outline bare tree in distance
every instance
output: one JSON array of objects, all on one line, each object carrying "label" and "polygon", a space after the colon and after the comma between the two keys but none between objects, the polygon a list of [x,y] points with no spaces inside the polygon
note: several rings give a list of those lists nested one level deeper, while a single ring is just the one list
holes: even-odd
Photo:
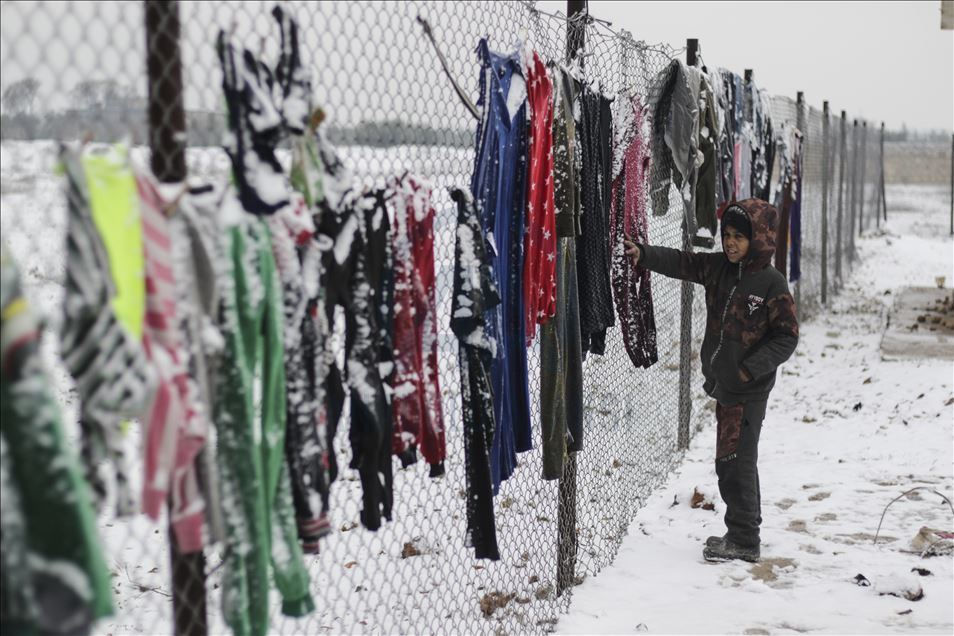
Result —
[{"label": "bare tree in distance", "polygon": [[4,109],[10,114],[16,115],[21,114],[28,115],[32,115],[35,101],[40,87],[40,82],[31,76],[12,83],[4,89],[0,100]]}]

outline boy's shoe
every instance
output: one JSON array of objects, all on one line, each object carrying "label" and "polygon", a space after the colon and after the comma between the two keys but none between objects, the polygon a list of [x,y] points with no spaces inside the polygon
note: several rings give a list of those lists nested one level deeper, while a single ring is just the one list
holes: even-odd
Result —
[{"label": "boy's shoe", "polygon": [[706,539],[705,546],[708,547],[712,547],[717,545],[726,539],[726,535],[721,536],[710,536]]},{"label": "boy's shoe", "polygon": [[754,563],[760,560],[760,546],[747,547],[741,546],[727,539],[721,539],[713,545],[708,545],[704,548],[703,553],[704,558],[708,561],[719,562],[727,561],[736,559]]}]

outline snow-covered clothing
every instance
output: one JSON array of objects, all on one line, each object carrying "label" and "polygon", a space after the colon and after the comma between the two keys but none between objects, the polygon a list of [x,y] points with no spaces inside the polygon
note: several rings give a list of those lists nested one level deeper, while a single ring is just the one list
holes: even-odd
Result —
[{"label": "snow-covered clothing", "polygon": [[650,157],[646,132],[643,125],[645,116],[641,97],[633,96],[618,96],[621,112],[617,119],[617,158],[612,185],[611,230],[611,244],[613,252],[612,283],[625,347],[634,366],[647,368],[658,360],[655,322],[649,269],[634,266],[625,255],[623,242],[626,235],[640,244],[648,240],[648,216],[646,208]]},{"label": "snow-covered clothing", "polygon": [[443,475],[446,446],[437,352],[438,319],[436,302],[433,223],[435,211],[431,203],[430,189],[413,177],[408,176],[392,185],[395,191],[395,228],[391,235],[394,266],[394,325],[393,334],[395,358],[394,392],[392,403],[394,428],[392,442],[392,452],[400,457],[405,466],[416,460],[416,449],[420,447],[422,454],[431,467],[431,477]]},{"label": "snow-covered clothing", "polygon": [[[382,517],[391,520],[393,478],[391,460],[392,417],[385,382],[393,371],[393,353],[390,340],[390,298],[393,288],[386,190],[373,190],[360,194],[350,193],[339,210],[322,214],[320,232],[332,238],[335,246],[322,254],[327,286],[326,307],[328,323],[333,324],[335,307],[340,306],[344,312],[346,329],[344,371],[331,361],[327,382],[329,439],[333,441],[346,398],[342,377],[350,390],[350,423],[349,436],[352,452],[350,468],[358,470],[362,485],[363,505],[360,516],[362,524],[370,530],[378,530]],[[332,479],[335,475],[336,463],[332,461]]]},{"label": "snow-covered clothing", "polygon": [[64,317],[60,340],[60,348],[65,366],[75,381],[81,404],[80,410],[81,452],[86,476],[98,506],[107,499],[107,486],[99,471],[99,465],[108,459],[116,477],[116,508],[119,515],[133,514],[136,509],[130,486],[123,448],[122,419],[138,417],[151,399],[156,383],[155,373],[145,357],[141,346],[121,324],[110,302],[114,291],[108,255],[92,218],[85,172],[75,152],[63,145],[60,155],[65,174],[68,209],[65,289],[63,307]]},{"label": "snow-covered clothing", "polygon": [[[228,273],[222,285],[220,327],[226,345],[218,371],[214,418],[218,435],[218,455],[227,533],[231,544],[225,550],[222,599],[224,619],[236,634],[264,634],[268,629],[269,560],[274,581],[282,597],[282,613],[289,616],[301,616],[315,609],[298,539],[285,452],[286,389],[283,359],[282,316],[279,286],[266,223],[238,209],[227,232]],[[228,192],[224,204],[229,207],[239,206],[234,194]],[[256,406],[255,394],[261,395],[260,408]]]},{"label": "snow-covered clothing", "polygon": [[150,176],[141,173],[136,179],[139,192],[145,258],[146,294],[146,310],[143,337],[143,349],[158,374],[158,387],[144,417],[143,466],[143,512],[157,521],[168,500],[170,519],[178,548],[183,554],[202,550],[202,529],[204,517],[204,501],[201,495],[196,460],[207,439],[207,420],[196,414],[196,386],[187,378],[188,367],[177,314],[177,297],[173,263],[173,246],[166,211],[170,204],[161,194]]},{"label": "snow-covered clothing", "polygon": [[62,427],[60,411],[40,351],[41,326],[23,293],[17,267],[3,244],[0,248],[0,404],[0,562],[0,623],[3,633],[87,633],[95,619],[112,614],[111,582],[102,554],[90,495]]},{"label": "snow-covered clothing", "polygon": [[495,433],[495,414],[491,373],[492,362],[497,352],[497,342],[489,329],[490,319],[500,300],[492,269],[491,234],[484,229],[479,211],[469,193],[455,188],[450,195],[457,205],[454,284],[450,325],[459,343],[459,365],[461,376],[461,401],[466,474],[468,490],[466,501],[468,545],[474,548],[476,558],[499,559],[493,503],[494,487],[491,466],[491,448]]},{"label": "snow-covered clothing", "polygon": [[475,165],[471,183],[471,191],[482,218],[484,230],[491,238],[492,275],[497,285],[501,300],[488,317],[488,335],[496,340],[496,350],[491,369],[496,428],[491,453],[491,464],[495,493],[501,481],[509,478],[516,466],[516,452],[531,448],[527,353],[522,288],[524,213],[526,202],[527,154],[527,86],[523,76],[520,52],[505,56],[491,52],[486,39],[480,39],[477,51],[480,62],[480,97],[477,104],[482,113],[477,128]]}]

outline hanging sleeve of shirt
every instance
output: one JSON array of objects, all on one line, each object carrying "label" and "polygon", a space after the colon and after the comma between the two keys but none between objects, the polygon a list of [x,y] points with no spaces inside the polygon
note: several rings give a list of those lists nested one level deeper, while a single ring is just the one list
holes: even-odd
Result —
[{"label": "hanging sleeve of shirt", "polygon": [[2,456],[0,460],[0,526],[3,540],[0,550],[3,610],[1,623],[4,633],[17,633],[16,627],[22,626],[27,633],[88,632],[94,620],[113,613],[110,575],[104,560],[88,486],[82,477],[63,427],[59,407],[52,390],[53,382],[44,365],[40,349],[41,326],[22,291],[19,272],[4,244],[0,246],[0,441]]},{"label": "hanging sleeve of shirt", "polygon": [[452,298],[450,327],[459,341],[459,366],[461,374],[461,398],[467,491],[466,504],[468,545],[474,548],[476,558],[499,560],[493,502],[494,491],[490,455],[495,426],[490,367],[496,352],[497,343],[488,329],[489,319],[500,300],[491,265],[493,260],[489,242],[491,235],[484,231],[478,209],[469,193],[454,188],[450,193],[458,209],[455,249],[454,289]]},{"label": "hanging sleeve of shirt", "polygon": [[527,347],[531,344],[536,334],[536,325],[546,323],[555,313],[555,275],[556,241],[554,202],[553,163],[553,86],[545,65],[535,51],[527,69],[528,98],[530,113],[529,157],[523,271],[523,291]]},{"label": "hanging sleeve of shirt", "polygon": [[68,209],[63,329],[60,334],[60,350],[65,365],[75,382],[80,401],[81,452],[86,476],[98,506],[107,499],[107,486],[99,471],[99,465],[107,459],[111,461],[116,477],[116,505],[118,515],[134,514],[136,508],[130,488],[123,448],[124,444],[120,423],[124,417],[137,417],[153,397],[156,381],[155,374],[145,357],[141,347],[120,323],[110,304],[113,291],[107,254],[92,219],[84,171],[76,154],[63,145],[60,156],[66,177]]},{"label": "hanging sleeve of shirt", "polygon": [[172,244],[167,212],[170,207],[150,176],[141,173],[137,176],[145,253],[146,295],[146,309],[143,339],[143,348],[158,374],[158,387],[151,405],[145,412],[143,500],[143,511],[153,520],[157,521],[168,499],[170,519],[179,551],[187,553],[201,550],[204,503],[199,484],[196,460],[207,439],[206,423],[194,410],[194,395],[190,393],[188,370],[178,324]]}]

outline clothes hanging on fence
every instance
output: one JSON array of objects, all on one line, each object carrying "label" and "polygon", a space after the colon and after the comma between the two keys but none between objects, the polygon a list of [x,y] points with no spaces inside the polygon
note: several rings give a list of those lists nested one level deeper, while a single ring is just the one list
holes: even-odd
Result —
[{"label": "clothes hanging on fence", "polygon": [[216,220],[221,194],[210,185],[201,185],[191,188],[180,197],[169,223],[173,254],[173,268],[176,285],[179,326],[184,344],[183,348],[192,404],[193,417],[202,419],[208,440],[202,448],[196,461],[196,467],[202,498],[205,503],[205,518],[211,542],[221,542],[227,539],[221,501],[221,485],[215,455],[213,413],[217,371],[224,344],[218,324],[219,286],[227,271],[221,233]]},{"label": "clothes hanging on fence", "polygon": [[392,452],[400,457],[404,467],[416,461],[416,448],[420,447],[422,454],[431,467],[430,476],[443,476],[446,447],[438,363],[438,320],[436,300],[433,226],[435,213],[431,203],[430,187],[409,176],[392,184],[395,191],[395,228],[391,238],[394,257],[394,333],[395,369],[393,403],[393,430]]},{"label": "clothes hanging on fence", "polygon": [[477,128],[475,165],[471,183],[471,191],[481,214],[484,230],[490,235],[493,263],[491,271],[502,301],[493,309],[488,321],[489,336],[498,341],[491,369],[493,391],[495,430],[491,452],[491,468],[495,494],[501,481],[508,478],[516,467],[516,450],[528,450],[531,441],[524,313],[523,309],[522,280],[525,189],[527,174],[527,91],[519,52],[504,56],[491,52],[486,39],[480,39],[477,50],[480,65],[480,97],[478,103],[482,115]]},{"label": "clothes hanging on fence", "polygon": [[802,235],[801,228],[802,178],[802,136],[800,132],[796,132],[795,136],[792,163],[792,173],[791,184],[792,192],[789,198],[791,202],[790,225],[791,258],[789,276],[789,282],[799,281],[801,276],[800,264]]},{"label": "clothes hanging on fence", "polygon": [[580,153],[574,109],[577,100],[573,78],[563,69],[555,65],[550,68],[554,78],[553,169],[557,242],[555,312],[553,319],[540,327],[540,412],[542,439],[543,478],[547,480],[560,479],[570,447],[579,450],[582,441],[583,398],[582,365],[582,338],[580,330],[579,303],[576,257],[576,241],[581,232]]},{"label": "clothes hanging on fence", "polygon": [[796,280],[789,277],[788,258],[790,250],[790,238],[792,231],[792,221],[793,211],[799,192],[799,186],[796,165],[800,161],[801,147],[801,133],[790,125],[782,123],[777,143],[779,156],[779,186],[776,196],[776,206],[779,211],[779,221],[775,257],[775,266],[780,272],[791,280]]},{"label": "clothes hanging on fence", "polygon": [[734,104],[731,73],[723,69],[715,69],[711,75],[719,126],[718,147],[717,203],[727,202],[735,199],[734,133],[735,129]]},{"label": "clothes hanging on fence", "polygon": [[[716,200],[715,132],[717,128],[715,99],[706,76],[698,68],[686,66],[679,60],[673,60],[655,79],[652,94],[658,95],[652,129],[652,145],[655,155],[652,165],[651,194],[654,216],[668,213],[670,187],[675,186],[682,200],[688,230],[694,235],[698,228],[708,228],[714,237],[716,226]],[[703,183],[700,189],[700,175]]]},{"label": "clothes hanging on fence", "polygon": [[697,229],[706,228],[712,237],[716,237],[717,223],[716,211],[721,199],[717,199],[719,172],[719,139],[721,127],[716,99],[710,78],[705,74],[700,74],[700,93],[698,155],[697,160],[702,159],[697,171],[694,209]]},{"label": "clothes hanging on fence", "polygon": [[243,215],[235,194],[228,192],[224,203],[231,226],[226,229],[229,272],[223,283],[220,321],[225,346],[217,380],[214,419],[217,427],[219,468],[222,482],[222,498],[230,544],[224,553],[223,611],[227,624],[238,634],[264,634],[268,628],[269,562],[282,600],[282,614],[299,617],[315,609],[299,545],[284,445],[286,408],[280,292],[266,224],[258,218]]},{"label": "clothes hanging on fence", "polygon": [[346,381],[350,395],[350,421],[349,437],[352,453],[349,467],[358,470],[363,492],[362,525],[371,530],[378,530],[382,517],[390,521],[392,506],[392,468],[391,464],[392,424],[391,406],[386,394],[384,377],[390,378],[393,368],[393,355],[390,339],[390,299],[393,287],[388,218],[385,189],[350,194],[337,213],[323,215],[321,229],[326,236],[334,237],[334,247],[325,253],[328,323],[333,324],[335,307],[340,305],[346,318],[345,371],[331,364],[328,380],[329,439],[333,441],[346,398],[341,379]]},{"label": "clothes hanging on fence", "polygon": [[632,362],[636,367],[648,368],[658,360],[655,325],[650,276],[648,269],[634,267],[624,252],[623,240],[627,235],[640,244],[648,244],[648,223],[646,207],[650,157],[646,143],[649,138],[642,99],[636,95],[620,96],[617,121],[616,158],[612,183],[611,240],[613,259],[613,288],[625,347]]},{"label": "clothes hanging on fence", "polygon": [[582,159],[581,182],[582,210],[581,218],[582,232],[576,246],[578,285],[580,300],[580,319],[583,351],[601,355],[605,352],[606,330],[615,323],[611,286],[611,256],[608,242],[611,192],[610,187],[613,160],[612,101],[584,85],[580,91],[581,107],[577,123],[580,133]]},{"label": "clothes hanging on fence", "polygon": [[770,108],[766,92],[758,90],[753,82],[749,82],[746,86],[751,104],[753,142],[751,164],[751,192],[753,197],[768,201],[770,194],[772,173],[774,160],[775,146]]},{"label": "clothes hanging on fence", "polygon": [[284,365],[286,381],[286,427],[285,446],[299,535],[304,552],[318,553],[320,537],[331,532],[326,518],[322,519],[328,499],[326,432],[320,427],[314,380],[308,366],[314,364],[315,347],[305,341],[315,338],[314,317],[307,311],[309,302],[302,264],[302,252],[310,246],[315,230],[311,214],[302,194],[295,192],[291,197],[291,205],[266,218],[270,233],[272,251],[276,264],[282,291]]},{"label": "clothes hanging on fence", "polygon": [[536,335],[536,325],[548,322],[556,311],[555,301],[556,283],[555,277],[556,241],[553,171],[554,167],[553,146],[553,106],[554,84],[538,54],[533,52],[526,71],[530,117],[529,156],[523,270],[523,292],[527,347],[531,344]]},{"label": "clothes hanging on fence", "polygon": [[[0,502],[0,533],[3,539],[0,545],[0,597],[3,609],[0,621],[3,633],[87,633],[95,620],[113,613],[110,576],[103,557],[90,495],[62,427],[60,410],[40,352],[41,326],[23,292],[18,269],[4,243],[0,247],[0,343]],[[71,157],[71,170],[78,170],[75,157]]]},{"label": "clothes hanging on fence", "polygon": [[201,551],[203,544],[204,501],[201,494],[196,460],[208,437],[207,421],[196,413],[195,385],[189,381],[185,350],[180,333],[172,241],[167,212],[174,203],[165,199],[150,175],[140,174],[135,178],[139,193],[146,275],[145,324],[143,335],[143,349],[158,375],[158,386],[144,419],[144,465],[142,509],[152,520],[158,520],[167,503],[177,546],[182,553]]},{"label": "clothes hanging on fence", "polygon": [[[308,318],[302,326],[302,345],[308,379],[306,389],[308,397],[316,405],[315,424],[319,438],[316,442],[322,449],[319,458],[313,458],[308,464],[312,470],[320,469],[302,494],[321,490],[321,513],[312,497],[295,497],[296,512],[303,549],[310,553],[318,551],[318,540],[331,532],[328,518],[330,486],[337,476],[337,463],[333,450],[334,438],[344,399],[343,390],[335,362],[335,353],[331,347],[331,317],[335,310],[327,304],[330,251],[334,246],[334,237],[321,230],[328,227],[325,218],[340,214],[343,198],[352,183],[352,176],[320,129],[311,125],[307,134],[293,136],[291,179],[293,188],[302,195],[311,213],[316,232],[312,238],[299,247]],[[326,482],[322,492],[321,478]]]},{"label": "clothes hanging on fence", "polygon": [[492,378],[492,362],[497,354],[497,340],[492,328],[495,311],[501,301],[493,271],[493,235],[485,226],[480,211],[469,193],[459,189],[453,189],[450,196],[457,206],[454,281],[450,325],[459,343],[459,366],[461,377],[461,405],[467,486],[466,508],[468,545],[474,548],[475,557],[499,560],[493,502],[495,486],[491,466],[491,454],[496,425]]},{"label": "clothes hanging on fence", "polygon": [[63,329],[60,334],[60,348],[66,368],[75,381],[80,400],[81,453],[85,476],[92,489],[95,501],[101,506],[107,499],[107,486],[98,466],[108,459],[114,471],[116,484],[115,498],[117,515],[132,515],[137,510],[130,488],[121,423],[122,418],[138,417],[152,398],[156,383],[155,373],[144,356],[142,349],[120,322],[110,302],[114,291],[108,255],[92,219],[85,172],[78,156],[63,145],[60,156],[65,174],[68,209]]},{"label": "clothes hanging on fence", "polygon": [[276,153],[278,143],[285,134],[284,121],[273,97],[274,73],[249,50],[237,51],[224,32],[220,30],[216,46],[223,73],[222,86],[227,109],[228,127],[231,134],[227,138],[225,148],[231,160],[233,177],[239,199],[244,209],[254,215],[271,215],[289,204],[287,181]]}]

